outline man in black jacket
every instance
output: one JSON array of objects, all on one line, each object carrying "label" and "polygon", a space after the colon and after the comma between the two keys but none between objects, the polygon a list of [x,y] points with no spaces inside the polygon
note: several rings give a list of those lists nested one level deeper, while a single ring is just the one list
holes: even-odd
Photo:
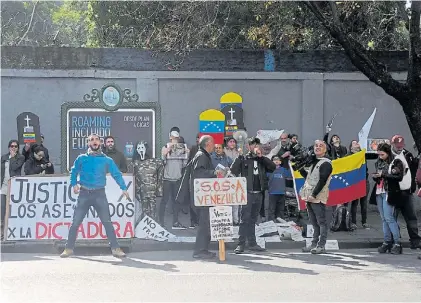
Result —
[{"label": "man in black jacket", "polygon": [[276,166],[272,161],[264,156],[261,145],[256,143],[258,139],[254,138],[249,138],[248,141],[249,152],[244,156],[239,156],[234,162],[231,167],[231,172],[237,176],[245,177],[247,181],[247,205],[241,206],[239,236],[239,242],[238,246],[235,250],[236,255],[244,252],[246,242],[247,240],[250,251],[265,251],[265,249],[257,245],[255,233],[255,226],[262,203],[262,194],[267,188],[267,179],[266,174],[275,170]]},{"label": "man in black jacket", "polygon": [[3,241],[3,236],[6,207],[8,191],[8,182],[12,177],[21,175],[22,167],[25,161],[25,157],[19,154],[19,144],[17,140],[11,140],[8,145],[9,151],[7,154],[1,156],[1,214],[0,212],[1,220],[1,238]]},{"label": "man in black jacket", "polygon": [[[190,180],[190,189],[191,195],[193,195],[194,189],[194,180],[202,178],[216,178],[218,172],[214,170],[210,155],[214,150],[214,139],[208,135],[203,135],[199,141],[199,149],[192,161],[192,170]],[[200,207],[199,212],[199,227],[197,233],[193,257],[199,259],[211,259],[216,257],[216,254],[209,251],[208,248],[211,240],[210,229],[209,207]]]},{"label": "man in black jacket", "polygon": [[121,151],[117,150],[115,146],[115,140],[113,136],[108,136],[104,138],[104,148],[103,150],[104,154],[113,159],[114,162],[122,173],[127,173],[128,170],[126,157],[124,155]]},{"label": "man in black jacket", "polygon": [[[22,154],[25,158],[25,162],[26,161],[30,158],[32,150],[31,149],[34,144],[26,143],[22,150]],[[45,160],[49,162],[49,152],[47,148],[43,145],[45,139],[43,134],[41,134],[41,144],[35,144],[39,146],[40,146],[44,153]]]}]

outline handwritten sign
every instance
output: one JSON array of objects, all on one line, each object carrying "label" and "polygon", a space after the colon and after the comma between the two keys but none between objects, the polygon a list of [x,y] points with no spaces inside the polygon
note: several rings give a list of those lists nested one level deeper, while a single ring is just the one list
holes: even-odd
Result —
[{"label": "handwritten sign", "polygon": [[175,235],[171,234],[150,217],[146,215],[136,227],[135,232],[135,236],[136,238],[145,239],[151,239],[159,241],[167,241],[172,238],[175,238]]},{"label": "handwritten sign", "polygon": [[194,202],[195,206],[221,206],[225,205],[229,206],[236,205],[247,205],[247,187],[246,178],[242,177],[236,178],[224,178],[194,179]]},{"label": "handwritten sign", "polygon": [[210,220],[210,224],[211,238],[212,241],[223,240],[228,240],[233,238],[234,233],[233,229],[232,208],[229,206],[219,206],[215,207],[209,207]]}]

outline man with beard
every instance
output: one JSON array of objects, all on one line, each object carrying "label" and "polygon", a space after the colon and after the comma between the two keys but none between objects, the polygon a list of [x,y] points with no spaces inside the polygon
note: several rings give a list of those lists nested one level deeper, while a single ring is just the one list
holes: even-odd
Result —
[{"label": "man with beard", "polygon": [[328,199],[329,191],[329,186],[333,169],[331,161],[325,157],[327,149],[326,143],[320,140],[316,140],[314,146],[314,152],[315,156],[308,171],[308,173],[303,167],[300,171],[301,175],[306,179],[304,184],[300,191],[300,195],[306,203],[308,213],[310,221],[314,229],[313,241],[309,247],[303,248],[303,252],[310,252],[313,254],[321,254],[325,252],[325,247],[327,236],[326,204]]},{"label": "man with beard", "polygon": [[105,229],[111,248],[113,256],[121,258],[126,256],[119,246],[111,219],[107,198],[105,193],[106,179],[106,175],[108,171],[120,187],[124,196],[128,199],[130,198],[122,174],[112,159],[108,157],[102,152],[100,138],[97,134],[91,134],[88,139],[88,143],[89,147],[88,152],[77,157],[71,170],[70,177],[70,185],[73,189],[74,194],[79,194],[71,225],[69,231],[67,242],[64,250],[60,257],[64,258],[72,256],[79,227],[89,210],[91,206],[95,209]]},{"label": "man with beard", "polygon": [[400,156],[398,155],[402,155],[400,158],[404,164],[404,167],[407,169],[406,174],[410,174],[411,178],[411,183],[410,188],[401,188],[402,195],[400,203],[395,207],[401,211],[401,212],[407,225],[408,234],[410,239],[410,245],[411,249],[421,248],[421,238],[418,233],[418,223],[416,213],[414,208],[414,204],[411,198],[416,189],[416,183],[415,179],[417,168],[417,164],[415,159],[409,151],[405,149],[405,142],[404,138],[400,135],[396,135],[392,137],[391,143],[392,147],[392,152],[396,158]]},{"label": "man with beard", "polygon": [[239,243],[235,251],[236,255],[244,252],[247,240],[249,250],[258,252],[265,251],[265,249],[257,245],[255,233],[255,226],[263,201],[263,193],[267,188],[267,173],[273,172],[276,168],[276,166],[271,160],[264,156],[262,150],[259,139],[255,138],[248,138],[248,144],[249,152],[244,156],[239,156],[234,162],[231,167],[231,172],[235,175],[245,177],[247,181],[247,205],[242,205],[240,213]]},{"label": "man with beard", "polygon": [[128,170],[127,165],[127,161],[123,153],[116,149],[115,144],[115,140],[113,136],[108,136],[104,138],[104,145],[105,145],[103,150],[104,154],[113,159],[113,160],[119,169],[122,173],[127,173]]}]

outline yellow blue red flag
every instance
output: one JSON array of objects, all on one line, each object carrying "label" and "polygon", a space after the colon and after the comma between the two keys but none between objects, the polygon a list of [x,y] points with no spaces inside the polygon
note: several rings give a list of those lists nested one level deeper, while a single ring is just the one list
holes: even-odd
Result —
[{"label": "yellow blue red flag", "polygon": [[[333,171],[329,188],[329,197],[327,203],[328,206],[333,206],[353,201],[354,200],[366,196],[366,170],[365,149],[363,151],[338,159],[332,161]],[[300,210],[306,209],[306,205],[299,195],[300,189],[304,184],[305,180],[301,174],[297,171],[294,171],[293,176],[297,198]]]}]

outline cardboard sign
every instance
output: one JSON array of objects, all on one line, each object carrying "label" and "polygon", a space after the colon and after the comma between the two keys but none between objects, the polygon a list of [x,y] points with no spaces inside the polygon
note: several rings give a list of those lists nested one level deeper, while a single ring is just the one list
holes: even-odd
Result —
[{"label": "cardboard sign", "polygon": [[20,144],[31,143],[40,143],[41,141],[40,124],[39,117],[35,114],[31,112],[23,112],[17,116],[17,127],[18,139]]},{"label": "cardboard sign", "polygon": [[[10,184],[9,201],[10,199],[7,239],[15,241],[24,240],[58,240],[67,239],[77,201],[77,197],[69,185],[69,176],[29,176],[12,178]],[[107,185],[105,190],[107,197],[110,214],[117,238],[130,238],[134,237],[135,203],[123,197],[121,190],[111,176],[107,176]],[[77,239],[107,239],[106,233],[96,211],[91,207],[87,215],[78,230]],[[124,180],[128,188],[132,200],[134,196],[134,177],[130,175],[123,175]]]},{"label": "cardboard sign", "polygon": [[239,129],[244,129],[244,116],[243,109],[236,105],[232,105],[232,104],[225,106],[222,110],[221,110],[223,114],[224,112],[226,125],[225,128],[225,135],[228,136],[232,136],[233,132],[234,132]]},{"label": "cardboard sign", "polygon": [[151,239],[159,241],[168,241],[168,240],[176,237],[176,236],[170,233],[161,226],[155,221],[153,219],[146,215],[136,227],[135,234],[136,238],[145,239]]},{"label": "cardboard sign", "polygon": [[236,178],[224,178],[194,179],[194,202],[195,206],[204,206],[243,205],[247,205],[247,185],[246,178],[242,177]]},{"label": "cardboard sign", "polygon": [[229,206],[219,206],[215,207],[209,207],[210,223],[211,239],[212,241],[223,240],[228,240],[233,238],[234,233],[233,229],[232,208]]}]

